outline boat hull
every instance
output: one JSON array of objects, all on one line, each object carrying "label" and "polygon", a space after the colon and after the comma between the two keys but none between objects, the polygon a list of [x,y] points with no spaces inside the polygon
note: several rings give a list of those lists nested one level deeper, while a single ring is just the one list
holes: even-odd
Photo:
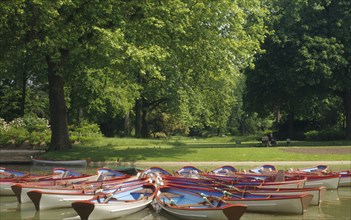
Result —
[{"label": "boat hull", "polygon": [[12,191],[11,187],[14,183],[12,182],[0,182],[0,196],[12,196],[16,194]]},{"label": "boat hull", "polygon": [[303,214],[311,202],[313,196],[309,194],[305,194],[305,195],[297,197],[287,198],[282,199],[284,198],[278,199],[280,198],[273,199],[253,200],[246,199],[240,200],[234,200],[230,199],[226,200],[228,202],[232,204],[243,204],[247,205],[247,211],[250,212],[261,212],[278,213],[301,214]]},{"label": "boat hull", "polygon": [[351,172],[349,171],[343,171],[341,172],[340,173],[341,177],[340,178],[339,187],[347,187],[351,186]]},{"label": "boat hull", "polygon": [[306,182],[305,184],[305,188],[312,188],[324,186],[328,189],[337,189],[339,185],[340,180],[340,176],[338,175],[336,176],[324,176],[312,177],[308,177]]},{"label": "boat hull", "polygon": [[172,215],[177,217],[181,219],[186,219],[190,220],[199,219],[203,219],[224,220],[239,220],[240,218],[246,210],[246,206],[230,206],[224,209],[219,209],[215,210],[211,209],[200,209],[178,208],[174,208],[160,204],[161,207],[166,211]]},{"label": "boat hull", "polygon": [[150,204],[153,200],[155,193],[156,187],[151,184],[146,184],[142,186],[138,186],[128,189],[106,195],[96,195],[92,200],[79,201],[73,202],[72,205],[73,209],[77,212],[81,219],[110,219],[114,218],[123,217],[134,213],[140,211]]},{"label": "boat hull", "polygon": [[123,202],[123,201],[110,204],[102,204],[94,203],[87,201],[81,201],[73,202],[72,205],[73,209],[77,212],[82,219],[96,220],[103,219],[110,219],[122,217],[127,216],[134,213],[142,210],[151,203],[152,199],[143,200],[130,202]]},{"label": "boat hull", "polygon": [[57,161],[45,160],[41,160],[33,159],[32,162],[35,165],[41,165],[58,166],[87,166],[87,161],[85,160],[80,160],[62,161]]},{"label": "boat hull", "polygon": [[94,195],[92,194],[70,194],[42,193],[41,191],[35,190],[27,193],[32,202],[34,203],[36,210],[44,210],[58,208],[62,208],[71,207],[72,202],[78,201],[81,200],[88,200],[94,197]]},{"label": "boat hull", "polygon": [[276,196],[281,195],[301,195],[307,193],[313,195],[312,200],[310,205],[319,206],[323,198],[326,191],[326,187],[321,187],[317,188],[313,188],[295,189],[291,189],[293,190],[288,189],[286,190],[282,189],[271,191],[273,190],[262,189],[250,190],[246,190],[246,192],[251,193],[262,195],[262,194],[267,195],[267,194]]}]

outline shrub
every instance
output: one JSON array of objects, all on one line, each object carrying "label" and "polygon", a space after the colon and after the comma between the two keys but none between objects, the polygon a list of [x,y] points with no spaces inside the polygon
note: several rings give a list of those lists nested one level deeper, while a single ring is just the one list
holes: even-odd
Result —
[{"label": "shrub", "polygon": [[26,129],[28,131],[31,133],[35,131],[38,132],[44,132],[44,133],[49,130],[49,123],[47,119],[43,118],[39,118],[32,115],[28,115],[23,118],[23,125]]},{"label": "shrub", "polygon": [[12,144],[19,145],[21,144],[29,138],[30,134],[27,130],[22,127],[10,127],[3,135],[3,136],[1,139],[3,144],[14,145]]},{"label": "shrub", "polygon": [[27,144],[31,145],[35,145],[39,144],[43,142],[48,142],[50,138],[50,132],[47,119],[38,118],[33,116],[26,116],[23,118],[17,118],[7,123],[4,119],[0,119],[0,145],[20,145],[26,142]]},{"label": "shrub", "polygon": [[325,141],[340,140],[345,138],[344,134],[342,131],[335,129],[323,129],[325,130],[318,131],[312,130],[314,131],[309,131],[304,133],[305,137],[306,140],[317,141]]},{"label": "shrub", "polygon": [[311,141],[315,141],[319,139],[319,132],[315,130],[311,130],[313,131],[309,131],[304,133],[305,137],[305,139]]},{"label": "shrub", "polygon": [[72,125],[69,127],[70,135],[70,140],[73,142],[79,141],[79,142],[92,139],[92,138],[101,137],[102,137],[102,134],[99,127],[100,126],[95,123],[90,123],[86,121],[84,121],[77,125]]}]

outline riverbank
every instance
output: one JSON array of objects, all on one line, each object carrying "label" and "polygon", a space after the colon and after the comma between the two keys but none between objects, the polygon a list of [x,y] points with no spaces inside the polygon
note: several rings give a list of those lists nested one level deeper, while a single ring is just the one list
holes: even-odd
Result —
[{"label": "riverbank", "polygon": [[28,164],[32,162],[31,156],[35,157],[45,152],[46,151],[40,150],[10,150],[4,149],[6,150],[0,150],[0,164]]},{"label": "riverbank", "polygon": [[189,165],[196,166],[215,166],[230,165],[234,166],[251,165],[260,165],[264,164],[287,165],[314,165],[318,164],[333,165],[351,165],[351,161],[317,161],[319,162],[313,161],[259,161],[254,161],[236,162],[230,161],[202,162],[171,162],[173,161],[165,162],[145,162],[141,161],[139,162],[123,162],[119,163],[113,162],[91,162],[90,164],[92,165],[101,163],[110,164],[114,164],[120,166],[133,166],[131,165],[138,166],[183,166]]}]

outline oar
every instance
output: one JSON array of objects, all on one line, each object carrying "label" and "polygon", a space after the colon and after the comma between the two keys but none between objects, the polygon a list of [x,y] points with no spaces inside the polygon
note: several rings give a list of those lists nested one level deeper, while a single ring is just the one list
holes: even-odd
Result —
[{"label": "oar", "polygon": [[118,188],[111,193],[107,194],[106,198],[103,202],[103,203],[107,203],[113,196],[116,192],[120,190],[120,188]]},{"label": "oar", "polygon": [[242,199],[243,199],[243,197],[232,193],[222,189],[216,187],[213,189],[218,190],[222,192],[224,196],[227,195]]},{"label": "oar", "polygon": [[217,207],[215,206],[211,203],[207,197],[208,196],[203,193],[200,193],[200,195],[206,203],[207,203],[212,207]]},{"label": "oar", "polygon": [[173,199],[168,196],[164,193],[163,196],[167,198],[170,202],[170,205],[174,206],[178,206],[177,205]]},{"label": "oar", "polygon": [[217,181],[214,182],[214,183],[224,186],[228,188],[233,189],[239,192],[242,192],[242,190],[232,185],[225,184]]}]

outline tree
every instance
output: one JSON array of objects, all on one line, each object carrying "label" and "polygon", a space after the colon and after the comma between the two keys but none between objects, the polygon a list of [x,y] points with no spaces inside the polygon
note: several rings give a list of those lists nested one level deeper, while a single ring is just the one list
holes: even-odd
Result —
[{"label": "tree", "polygon": [[135,105],[136,125],[136,137],[144,137],[148,136],[147,116],[148,112],[162,104],[163,110],[173,115],[190,127],[205,123],[209,126],[219,127],[224,125],[235,96],[233,93],[240,70],[250,63],[254,54],[260,51],[260,44],[265,33],[265,27],[262,21],[266,13],[259,1],[233,3],[232,1],[206,1],[202,2],[192,1],[183,2],[179,1],[164,2],[150,1],[146,3],[140,3],[133,6],[134,12],[126,26],[125,36],[129,46],[127,52],[129,56],[126,61],[130,64],[128,72],[133,73],[133,77],[140,87],[140,97],[136,99]]},{"label": "tree", "polygon": [[[29,61],[31,65],[39,67],[37,72],[32,74],[37,78],[42,78],[46,74],[49,89],[50,111],[50,121],[52,133],[51,137],[50,150],[65,150],[71,148],[71,144],[69,140],[67,121],[67,109],[65,97],[65,81],[72,79],[74,74],[80,74],[86,64],[85,57],[94,50],[94,42],[99,41],[101,33],[98,28],[116,28],[120,21],[118,10],[122,10],[123,1],[85,1],[81,0],[77,1],[40,1],[19,0],[17,1],[1,1],[2,13],[1,17],[3,27],[0,35],[3,36],[1,45],[7,45],[6,54],[11,54],[11,49],[26,48],[30,48],[33,55]],[[90,65],[99,65],[98,60]],[[16,53],[14,57],[20,57],[20,53]]]},{"label": "tree", "polygon": [[[246,100],[252,110],[256,110],[267,113],[279,110],[289,114],[290,134],[292,136],[292,123],[296,116],[309,117],[312,108],[311,102],[319,102],[333,94],[342,97],[348,92],[350,80],[347,70],[349,56],[345,49],[350,38],[350,34],[346,29],[350,4],[346,1],[311,1],[302,0],[298,1],[275,1],[270,5],[271,15],[269,24],[273,33],[267,38],[263,47],[267,50],[267,54],[256,57],[256,70],[248,71],[247,84],[248,91]],[[344,108],[348,119],[348,101],[344,100]]]}]

